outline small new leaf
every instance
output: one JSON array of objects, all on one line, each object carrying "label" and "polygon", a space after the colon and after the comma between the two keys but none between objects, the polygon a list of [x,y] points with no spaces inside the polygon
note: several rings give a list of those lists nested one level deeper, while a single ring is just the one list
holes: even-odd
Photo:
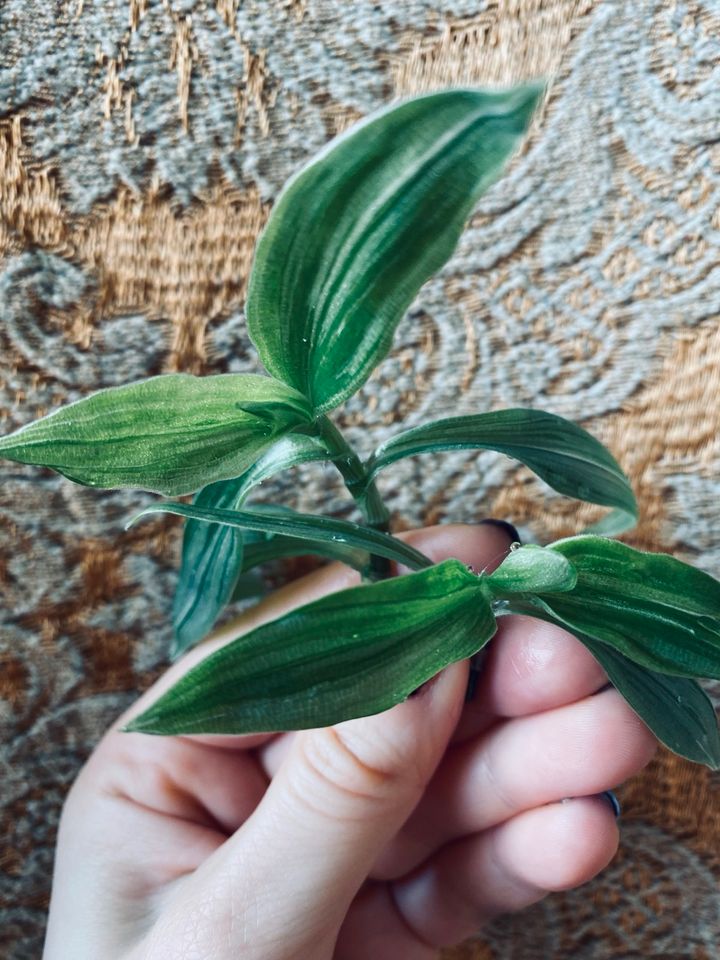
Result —
[{"label": "small new leaf", "polygon": [[295,610],[229,643],[192,669],[147,710],[128,725],[127,730],[159,734],[220,733],[233,734],[313,728],[383,711],[407,698],[410,693],[449,664],[478,652],[496,631],[495,620],[479,580],[458,560],[448,560],[421,572],[335,593]]},{"label": "small new leaf", "polygon": [[558,552],[547,548],[534,545],[527,545],[512,550],[501,564],[485,581],[493,597],[499,599],[509,597],[545,593],[567,592],[575,587],[577,580],[576,571],[568,559]]},{"label": "small new leaf", "polygon": [[336,140],[288,183],[278,200],[258,244],[250,280],[247,305],[248,328],[266,369],[310,398],[316,412],[327,412],[356,391],[389,349],[397,325],[424,282],[447,261],[478,198],[497,177],[527,129],[541,92],[534,86],[501,91],[453,90],[420,97],[381,111]]},{"label": "small new leaf", "polygon": [[428,452],[458,449],[485,449],[497,451],[522,462],[558,492],[581,500],[614,508],[612,512],[592,528],[595,533],[616,534],[633,526],[637,520],[637,503],[629,481],[609,451],[586,431],[574,423],[556,415],[531,409],[517,408],[481,414],[453,417],[420,426],[395,436],[378,448],[367,464],[371,476],[402,458]]},{"label": "small new leaf", "polygon": [[[306,400],[293,389],[268,377],[252,375],[219,375],[200,378],[184,374],[172,374],[104,390],[69,405],[0,439],[0,457],[48,467],[83,485],[108,488],[133,487],[169,495],[187,494],[215,481],[240,475],[276,439],[311,418]],[[242,408],[244,403],[261,404],[267,415],[260,416]]]}]

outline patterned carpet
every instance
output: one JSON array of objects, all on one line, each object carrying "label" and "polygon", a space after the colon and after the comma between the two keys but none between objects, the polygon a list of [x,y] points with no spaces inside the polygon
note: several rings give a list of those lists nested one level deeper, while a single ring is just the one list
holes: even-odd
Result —
[{"label": "patterned carpet", "polygon": [[[341,414],[349,433],[363,450],[430,417],[518,405],[533,405],[576,419],[606,441],[632,476],[643,514],[628,543],[675,553],[720,577],[718,486],[720,474],[720,137],[720,12],[716,0],[399,0],[391,2],[314,0],[56,0],[3,0],[0,16],[0,413],[7,430],[92,390],[171,369],[202,373],[257,370],[241,311],[254,241],[283,180],[336,132],[394,96],[455,84],[501,84],[538,76],[550,78],[547,101],[520,156],[479,207],[453,261],[421,294],[399,331],[393,354]],[[170,636],[168,617],[179,547],[179,524],[166,517],[123,532],[123,523],[150,497],[132,492],[96,493],[39,470],[4,464],[0,498],[0,722],[1,729],[0,954],[9,960],[40,956],[57,818],[64,794],[101,731],[162,668]],[[479,941],[447,954],[455,960],[597,960],[666,957],[710,960],[720,935],[720,777],[663,753],[643,775],[623,788],[622,851],[602,877],[580,891],[554,896],[523,914],[494,923]],[[503,516],[540,543],[579,529],[594,513],[548,493],[526,470],[491,453],[401,462],[380,481],[398,526]],[[348,516],[348,504],[331,474],[311,465],[263,487],[263,496]]]}]

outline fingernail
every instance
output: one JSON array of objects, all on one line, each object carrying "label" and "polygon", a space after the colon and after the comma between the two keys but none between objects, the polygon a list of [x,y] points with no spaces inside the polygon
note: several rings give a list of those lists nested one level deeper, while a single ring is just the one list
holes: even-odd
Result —
[{"label": "fingernail", "polygon": [[475,697],[483,665],[487,652],[487,647],[477,653],[471,658],[468,679],[464,701],[466,703],[472,702]]},{"label": "fingernail", "polygon": [[522,540],[515,526],[507,521],[499,519],[489,518],[479,521],[479,525],[490,525],[495,526],[503,530],[508,536],[512,542],[522,543]]},{"label": "fingernail", "polygon": [[[610,807],[616,819],[620,818],[621,814],[621,805],[614,791],[612,790],[608,790],[594,795],[597,798],[605,801]],[[578,798],[572,797],[565,797],[560,802],[564,804],[569,803],[576,799],[585,799],[582,797]]]},{"label": "fingernail", "polygon": [[621,805],[614,791],[612,790],[608,790],[598,795],[598,796],[605,800],[610,806],[617,820],[621,815]]},{"label": "fingernail", "polygon": [[464,700],[465,703],[472,702],[476,694],[480,672],[479,670],[471,666],[468,677],[468,680]]}]

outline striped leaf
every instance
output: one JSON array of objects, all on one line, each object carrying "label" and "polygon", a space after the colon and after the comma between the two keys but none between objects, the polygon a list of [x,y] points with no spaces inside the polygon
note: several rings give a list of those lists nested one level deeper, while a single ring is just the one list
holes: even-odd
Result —
[{"label": "striped leaf", "polygon": [[159,734],[202,733],[240,733],[288,730],[325,726],[389,709],[450,663],[475,654],[493,635],[497,625],[478,578],[457,560],[448,560],[421,572],[341,591],[292,611],[227,644],[192,669],[146,711],[129,724],[127,730]]},{"label": "striped leaf", "polygon": [[341,136],[289,182],[278,199],[257,247],[246,307],[249,330],[266,369],[307,396],[318,413],[332,409],[357,390],[388,351],[398,323],[423,283],[449,259],[476,201],[498,175],[524,135],[541,92],[536,86],[497,92],[460,89],[426,95],[385,109]]},{"label": "striped leaf", "polygon": [[644,553],[617,541],[594,536],[582,536],[559,541],[548,548],[559,552],[570,561],[577,574],[577,584],[570,593],[539,595],[535,603],[573,633],[586,635],[615,649],[633,661],[656,672],[673,676],[720,678],[720,583],[709,575],[668,555]]},{"label": "striped leaf", "polygon": [[[174,643],[170,655],[176,657],[207,634],[233,595],[241,572],[245,567],[243,559],[244,541],[243,531],[237,528],[188,518],[184,531],[181,564],[173,604]],[[275,473],[310,460],[326,459],[330,454],[319,438],[301,435],[287,435],[274,444],[239,478],[213,483],[196,494],[192,504],[202,509],[238,509],[253,489]]]},{"label": "striped leaf", "polygon": [[486,449],[500,452],[526,465],[558,492],[585,501],[614,508],[611,513],[594,526],[593,533],[618,534],[636,524],[638,512],[636,500],[627,478],[609,451],[589,433],[574,423],[556,415],[531,409],[517,408],[475,415],[453,417],[426,424],[399,434],[380,446],[369,460],[368,468],[372,477],[401,458],[429,452],[459,449]]},{"label": "striped leaf", "polygon": [[171,374],[105,390],[71,404],[0,439],[0,457],[51,468],[80,484],[108,488],[133,487],[169,495],[188,494],[210,483],[242,474],[273,441],[309,420],[310,412],[305,399],[290,387],[268,377],[252,375],[220,375],[201,378],[183,374]]},{"label": "striped leaf", "polygon": [[282,535],[304,539],[309,543],[334,543],[363,550],[373,555],[384,557],[414,570],[419,570],[431,565],[432,561],[410,545],[388,534],[350,522],[329,517],[309,515],[286,510],[281,512],[279,508],[268,508],[239,511],[200,507],[196,505],[171,502],[162,502],[148,507],[129,522],[128,527],[141,518],[154,513],[162,512],[242,529]]}]

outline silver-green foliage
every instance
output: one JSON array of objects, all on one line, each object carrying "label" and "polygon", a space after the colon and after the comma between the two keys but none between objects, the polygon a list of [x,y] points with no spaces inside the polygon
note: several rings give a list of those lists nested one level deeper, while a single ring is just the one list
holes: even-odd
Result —
[{"label": "silver-green foliage", "polygon": [[[720,767],[720,739],[714,712],[694,677],[720,677],[720,583],[673,558],[648,554],[598,535],[622,532],[637,521],[637,504],[628,480],[610,452],[578,425],[544,411],[514,409],[448,418],[396,434],[363,462],[326,415],[358,389],[390,349],[396,326],[423,283],[449,259],[477,199],[498,176],[530,124],[541,90],[533,86],[506,91],[455,90],[427,95],[383,110],[336,140],[293,179],[279,197],[257,247],[247,302],[248,328],[270,376],[229,375],[198,378],[176,373],[96,393],[0,439],[1,457],[53,468],[76,482],[99,487],[135,487],[171,496],[195,492],[193,503],[161,501],[143,512],[169,512],[186,518],[180,575],[173,610],[176,655],[205,636],[232,598],[257,595],[263,586],[251,569],[275,558],[310,553],[341,560],[362,573],[361,585],[304,606],[229,643],[199,664],[132,723],[132,729],[155,733],[270,731],[328,724],[382,710],[400,701],[446,665],[476,653],[494,635],[498,616],[526,613],[571,630],[598,660],[621,694],[664,743],[692,760]],[[495,572],[475,574],[453,559],[436,564],[390,533],[375,476],[403,457],[460,449],[495,450],[524,464],[559,493],[610,508],[590,534],[542,547],[515,548]],[[364,524],[245,503],[260,483],[278,472],[314,460],[337,467],[364,517]],[[392,561],[415,572],[388,580]]]}]

